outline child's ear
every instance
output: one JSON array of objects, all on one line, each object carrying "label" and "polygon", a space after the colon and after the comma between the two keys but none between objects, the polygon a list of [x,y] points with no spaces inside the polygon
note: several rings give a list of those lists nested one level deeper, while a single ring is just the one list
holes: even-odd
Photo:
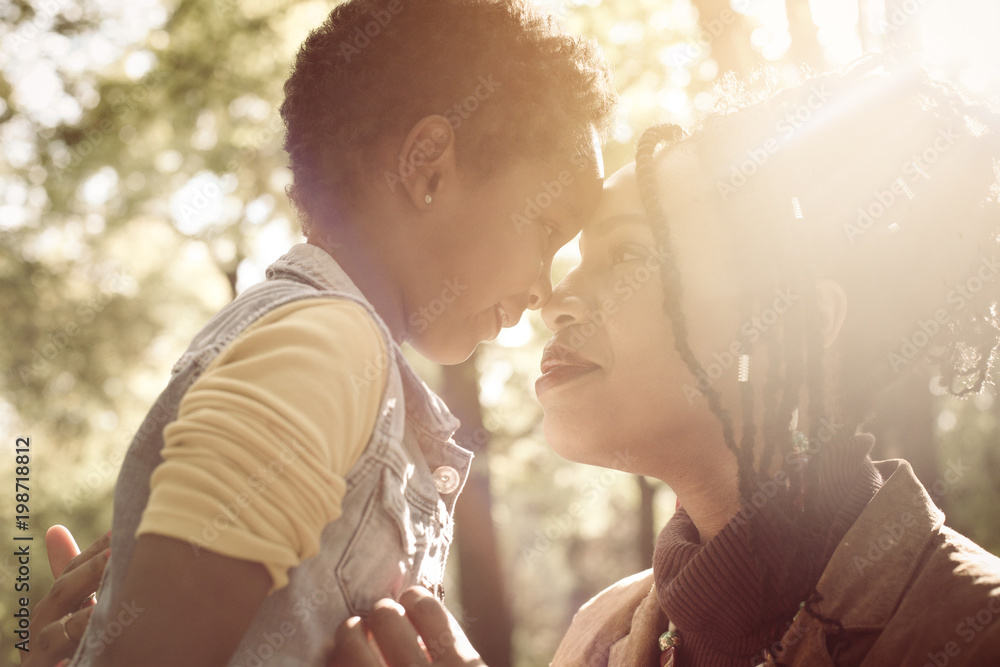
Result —
[{"label": "child's ear", "polygon": [[456,168],[455,135],[452,126],[443,115],[431,115],[421,119],[411,129],[400,148],[399,159],[399,175],[405,190],[414,206],[421,210],[430,210],[434,205],[434,200],[442,190],[454,181]]}]

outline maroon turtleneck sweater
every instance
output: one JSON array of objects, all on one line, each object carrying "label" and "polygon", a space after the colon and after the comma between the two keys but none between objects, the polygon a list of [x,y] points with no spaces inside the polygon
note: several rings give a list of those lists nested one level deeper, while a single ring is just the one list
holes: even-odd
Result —
[{"label": "maroon turtleneck sweater", "polygon": [[833,551],[882,484],[882,478],[867,455],[875,440],[867,433],[827,444],[810,465],[820,465],[821,472],[812,498],[811,525],[817,532],[816,548],[801,554],[801,540],[774,515],[778,505],[763,492],[756,499],[767,498],[759,509],[749,504],[706,544],[701,545],[697,528],[681,507],[660,533],[654,556],[653,569],[658,600],[667,617],[677,626],[681,641],[675,657],[677,667],[751,667],[759,663],[762,650],[778,639],[804,600],[813,589]]}]

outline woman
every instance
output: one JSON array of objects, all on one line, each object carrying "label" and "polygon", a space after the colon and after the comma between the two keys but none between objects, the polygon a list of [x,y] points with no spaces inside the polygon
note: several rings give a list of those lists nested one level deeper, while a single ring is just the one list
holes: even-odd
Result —
[{"label": "woman", "polygon": [[38,602],[33,610],[27,637],[19,635],[18,640],[28,639],[29,652],[22,652],[21,667],[49,667],[54,664],[62,665],[69,660],[58,660],[72,653],[82,637],[95,603],[94,596],[104,572],[109,554],[110,532],[100,537],[81,552],[69,531],[61,526],[53,526],[46,532],[46,550],[52,573],[57,580],[51,591]]},{"label": "woman", "polygon": [[[940,384],[958,396],[980,391],[1000,341],[997,176],[997,117],[915,71],[864,65],[843,76],[819,78],[736,111],[729,107],[689,138],[673,127],[654,128],[641,139],[636,162],[609,179],[602,203],[581,237],[582,262],[555,290],[542,315],[555,334],[542,359],[538,391],[548,443],[569,459],[604,466],[634,460],[632,472],[658,477],[677,492],[680,508],[659,535],[652,569],[611,586],[580,610],[556,654],[553,665],[751,666],[756,665],[1000,665],[1000,561],[948,527],[905,461],[871,462],[865,425],[883,389],[928,358],[940,367]],[[334,664],[377,665],[364,635],[366,625],[391,665],[430,663],[414,640],[419,632],[435,665],[481,664],[434,598],[411,590],[398,603],[381,602],[365,624],[356,619],[341,627]]]}]

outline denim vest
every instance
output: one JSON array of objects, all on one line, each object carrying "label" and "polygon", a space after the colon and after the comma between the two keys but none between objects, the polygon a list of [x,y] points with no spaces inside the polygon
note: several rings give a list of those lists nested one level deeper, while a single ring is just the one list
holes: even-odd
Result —
[{"label": "denim vest", "polygon": [[[115,493],[111,555],[98,595],[98,602],[72,665],[88,666],[142,611],[127,599],[113,604],[126,576],[136,542],[134,535],[150,495],[150,475],[162,460],[163,428],[176,418],[180,399],[213,359],[255,321],[275,308],[302,298],[332,297],[352,300],[367,309],[383,335],[387,358],[358,382],[372,381],[385,369],[388,378],[375,427],[365,451],[347,475],[341,517],[324,527],[318,554],[289,571],[289,585],[265,598],[228,667],[319,666],[339,624],[350,615],[365,615],[375,601],[383,597],[396,598],[405,587],[419,583],[442,596],[442,577],[452,534],[454,504],[466,478],[473,454],[455,444],[451,437],[459,424],[443,403],[415,374],[383,322],[340,266],[320,248],[300,243],[268,268],[266,281],[250,288],[211,319],[173,368],[171,379],[141,425],[123,461]],[[286,448],[268,470],[279,475],[283,465],[297,465],[295,452]],[[209,549],[212,525],[206,521],[206,532],[192,543],[208,538],[203,546]]]}]

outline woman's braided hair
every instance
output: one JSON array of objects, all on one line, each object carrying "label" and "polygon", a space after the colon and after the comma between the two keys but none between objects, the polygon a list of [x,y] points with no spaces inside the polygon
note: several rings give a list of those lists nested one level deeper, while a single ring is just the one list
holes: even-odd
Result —
[{"label": "woman's braided hair", "polygon": [[[844,74],[822,76],[741,107],[744,99],[761,96],[731,82],[716,112],[690,137],[673,125],[653,126],[642,135],[636,150],[636,169],[640,193],[663,256],[664,309],[672,325],[675,348],[695,378],[707,377],[688,340],[688,325],[682,302],[683,288],[654,160],[681,144],[692,148],[715,196],[717,220],[734,239],[733,278],[742,286],[741,323],[745,323],[783,287],[800,297],[797,303],[756,340],[769,362],[740,387],[741,439],[737,443],[733,415],[711,381],[697,384],[721,426],[723,441],[738,461],[740,496],[745,507],[760,484],[793,459],[792,424],[804,399],[813,456],[802,480],[788,470],[791,486],[768,505],[785,526],[782,532],[797,544],[795,563],[781,583],[815,581],[824,564],[818,560],[828,527],[819,524],[814,491],[824,463],[821,424],[833,412],[842,426],[837,436],[849,436],[865,425],[881,392],[920,362],[913,349],[938,366],[942,385],[958,396],[978,392],[987,381],[1000,344],[1000,275],[995,275],[1000,228],[997,176],[1000,171],[1000,124],[994,111],[927,77],[921,70],[882,57],[862,62]],[[848,314],[839,336],[841,355],[826,360],[815,293],[819,279],[835,280],[847,293]],[[821,617],[815,609],[816,592],[804,591],[808,609],[828,624],[834,637],[843,632],[838,620]],[[736,335],[746,355],[754,353],[742,325]],[[755,397],[762,405],[762,424],[755,426]],[[794,501],[803,483],[806,493],[801,507]],[[777,626],[781,619],[760,619],[764,627]],[[756,438],[763,440],[758,459],[754,456]],[[771,83],[766,72],[752,82]]]}]

